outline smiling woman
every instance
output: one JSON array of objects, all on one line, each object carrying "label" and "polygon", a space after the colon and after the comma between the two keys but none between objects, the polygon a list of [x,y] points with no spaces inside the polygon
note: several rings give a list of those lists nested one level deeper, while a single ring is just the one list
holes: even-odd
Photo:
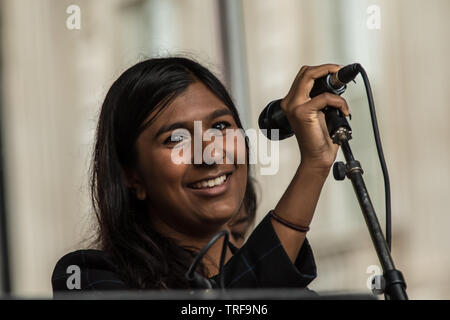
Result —
[{"label": "smiling woman", "polygon": [[178,142],[167,141],[171,136],[171,130],[165,130],[161,133],[160,127],[175,128],[172,123],[181,124],[187,131],[194,132],[193,122],[200,120],[204,130],[217,127],[225,123],[228,128],[240,128],[241,124],[233,116],[237,111],[232,111],[214,94],[201,82],[193,79],[193,83],[188,86],[185,91],[172,100],[164,109],[152,111],[149,116],[149,123],[139,136],[136,142],[135,158],[131,167],[126,168],[129,186],[134,189],[139,200],[144,202],[148,196],[146,203],[151,222],[154,228],[164,234],[168,234],[179,241],[199,246],[213,236],[238,210],[243,200],[247,178],[247,164],[238,164],[234,161],[236,149],[232,155],[225,148],[220,156],[232,159],[221,165],[209,165],[203,162],[194,165],[184,164],[175,164],[172,160],[172,150]]},{"label": "smiling woman", "polygon": [[[192,60],[178,57],[151,59],[139,63],[126,71],[114,82],[103,103],[99,119],[93,158],[91,187],[93,204],[98,222],[96,249],[81,250],[67,254],[58,261],[52,276],[53,292],[75,289],[85,290],[189,288],[190,284],[185,275],[196,254],[222,229],[242,236],[253,220],[256,200],[249,174],[248,153],[248,140],[243,144],[235,143],[233,147],[213,148],[213,162],[204,161],[187,163],[175,163],[172,158],[173,149],[184,142],[185,137],[195,134],[194,126],[201,122],[201,131],[215,130],[226,134],[226,130],[243,129],[236,109],[224,86],[210,71]],[[242,239],[233,239],[226,253],[225,280],[226,287],[304,287],[316,277],[316,270],[313,256],[304,232],[300,232],[278,221],[286,221],[309,225],[325,178],[332,163],[324,162],[320,158],[333,159],[334,149],[324,149],[323,137],[316,137],[300,147],[305,156],[293,181],[273,212],[265,217],[242,247]],[[196,271],[216,284],[219,271],[218,267],[223,242],[217,241],[211,248]],[[312,68],[296,79],[305,83],[294,83],[293,88],[309,86],[314,76],[328,72],[330,65]],[[292,89],[282,104],[293,123],[301,121],[303,115],[299,113],[295,117],[289,112],[295,97]],[[310,103],[306,111],[318,113],[320,105],[344,105],[328,99]],[[75,265],[79,268],[79,286],[70,282],[76,280],[67,268]],[[214,142],[201,140],[200,150],[205,150]],[[243,163],[236,160],[239,153],[244,151],[247,161]],[[179,129],[188,131],[189,135],[179,136],[172,134]],[[309,135],[326,131],[312,126]],[[293,126],[294,130],[306,130],[301,126]],[[321,146],[320,152],[314,152],[314,146]],[[285,219],[270,219],[278,214]]]}]

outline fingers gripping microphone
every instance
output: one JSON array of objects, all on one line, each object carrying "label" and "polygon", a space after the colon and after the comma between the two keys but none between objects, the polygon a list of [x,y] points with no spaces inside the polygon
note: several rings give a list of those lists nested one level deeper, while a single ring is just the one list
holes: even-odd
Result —
[{"label": "fingers gripping microphone", "polygon": [[[263,131],[267,138],[274,140],[282,140],[292,136],[294,134],[284,112],[281,107],[281,99],[269,103],[261,113],[259,117],[259,126]],[[310,93],[310,97],[312,98],[325,92],[329,92],[334,94],[341,95],[346,89],[346,84],[354,79],[360,71],[360,65],[356,63],[341,68],[338,72],[324,76],[315,80],[314,85]],[[329,133],[334,142],[338,143],[342,134],[346,135],[347,140],[351,140],[351,129],[345,117],[338,108],[326,107],[321,110],[325,113],[325,117]],[[271,129],[279,129],[278,137],[272,135]]]}]

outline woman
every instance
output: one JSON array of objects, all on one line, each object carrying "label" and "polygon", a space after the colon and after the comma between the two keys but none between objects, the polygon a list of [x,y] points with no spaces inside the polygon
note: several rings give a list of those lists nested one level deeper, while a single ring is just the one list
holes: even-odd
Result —
[{"label": "woman", "polygon": [[[223,140],[230,129],[237,130],[242,128],[237,111],[225,88],[213,74],[198,63],[185,58],[159,58],[140,62],[123,73],[113,84],[106,96],[99,119],[92,168],[92,196],[98,223],[98,250],[81,250],[67,254],[58,261],[52,276],[53,291],[77,289],[87,290],[189,288],[193,285],[186,277],[186,273],[196,254],[221,230],[229,230],[241,210],[246,210],[245,203],[251,196],[248,161],[236,161],[243,148],[248,160],[248,140],[243,147],[238,143],[219,149],[214,148],[214,161],[193,161],[189,163],[173,161],[174,150],[195,137],[195,121],[200,121],[202,132],[212,129],[224,133]],[[321,108],[328,106],[339,108],[347,116],[349,111],[345,100],[337,95],[325,94],[310,99],[309,94],[315,79],[340,69],[338,65],[323,65],[316,67],[302,67],[289,92],[281,104],[296,135],[301,155],[301,162],[292,181],[277,205],[260,223],[243,246],[235,242],[227,248],[224,273],[226,287],[305,287],[317,276],[314,261],[306,236],[321,190],[338,150],[329,137]],[[196,272],[217,286],[223,238],[212,245]],[[75,265],[81,269],[81,283],[73,282],[68,267]],[[206,150],[212,142],[201,140],[200,150]]]}]

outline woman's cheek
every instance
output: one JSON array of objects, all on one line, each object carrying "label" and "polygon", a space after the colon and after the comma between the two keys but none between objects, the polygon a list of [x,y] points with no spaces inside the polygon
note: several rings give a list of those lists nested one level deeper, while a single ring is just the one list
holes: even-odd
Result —
[{"label": "woman's cheek", "polygon": [[146,178],[146,183],[148,187],[154,189],[155,187],[160,189],[164,189],[164,185],[169,185],[173,187],[176,184],[181,184],[186,165],[184,164],[176,164],[172,161],[171,157],[171,153],[169,149],[165,150],[161,150],[157,151],[151,153],[150,157],[147,158],[145,165],[147,174],[145,174]]},{"label": "woman's cheek", "polygon": [[[155,169],[164,173],[164,175],[172,180],[182,180],[183,174],[185,172],[188,165],[185,161],[176,161],[180,159],[174,159],[174,154],[179,152],[174,152],[175,149],[169,149],[162,152],[158,155],[158,165]],[[183,155],[183,152],[180,153]]]}]

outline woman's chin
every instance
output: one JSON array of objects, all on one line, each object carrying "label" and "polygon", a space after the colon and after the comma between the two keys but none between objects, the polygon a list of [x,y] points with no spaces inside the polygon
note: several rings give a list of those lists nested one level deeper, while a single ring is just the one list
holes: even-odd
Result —
[{"label": "woman's chin", "polygon": [[215,207],[203,212],[205,212],[201,215],[207,220],[209,224],[213,224],[217,226],[221,226],[225,224],[235,215],[237,210],[239,210],[235,207],[227,206],[215,206]]}]

